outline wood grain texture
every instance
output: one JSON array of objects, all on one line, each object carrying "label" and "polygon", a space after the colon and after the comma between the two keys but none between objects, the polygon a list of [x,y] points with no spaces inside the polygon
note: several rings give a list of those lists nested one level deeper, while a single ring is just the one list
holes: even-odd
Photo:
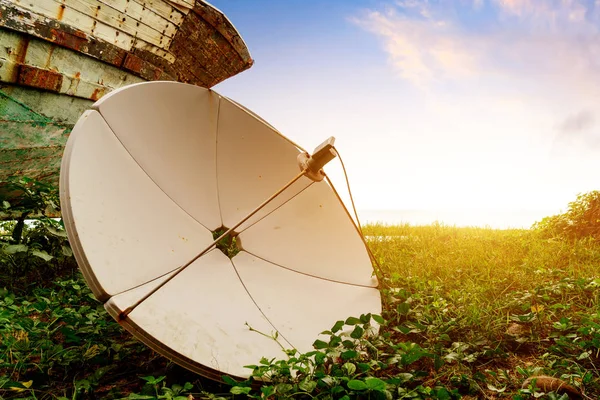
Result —
[{"label": "wood grain texture", "polygon": [[145,80],[175,80],[205,87],[210,87],[250,67],[253,63],[247,48],[236,29],[222,13],[202,1],[182,0],[175,2],[171,0],[51,0],[37,0],[33,3],[19,0],[0,0],[0,26],[38,38],[72,50],[127,71]]}]

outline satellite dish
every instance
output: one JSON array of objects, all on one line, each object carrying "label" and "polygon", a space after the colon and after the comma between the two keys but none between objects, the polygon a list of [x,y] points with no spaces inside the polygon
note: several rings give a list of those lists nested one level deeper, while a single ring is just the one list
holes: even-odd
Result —
[{"label": "satellite dish", "polygon": [[[345,207],[319,169],[334,156],[329,139],[310,156],[253,113],[213,91],[195,86],[172,82],[149,82],[123,87],[102,98],[80,117],[67,142],[61,170],[61,203],[68,236],[83,275],[94,294],[119,323],[148,346],[185,367],[210,378],[219,379],[224,374],[246,379],[251,371],[242,366],[255,363],[262,357],[284,357],[277,341],[250,331],[249,326],[268,335],[277,331],[281,346],[307,352],[320,333],[347,316],[381,312],[380,296],[367,250]],[[215,241],[229,246],[216,248]]]}]

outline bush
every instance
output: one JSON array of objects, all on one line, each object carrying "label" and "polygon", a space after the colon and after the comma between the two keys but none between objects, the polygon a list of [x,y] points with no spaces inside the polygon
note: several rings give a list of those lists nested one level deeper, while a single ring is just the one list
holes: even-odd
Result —
[{"label": "bush", "polygon": [[560,237],[571,240],[579,239],[589,237],[597,240],[600,239],[600,191],[593,191],[588,193],[578,195],[576,200],[570,203],[567,212],[545,218],[533,225],[533,229],[537,230],[548,237]]},{"label": "bush", "polygon": [[2,218],[13,218],[0,222],[0,280],[9,283],[13,287],[20,287],[33,284],[38,286],[51,282],[54,277],[67,271],[72,272],[77,268],[73,254],[68,242],[67,236],[62,219],[52,217],[59,214],[59,195],[58,189],[50,185],[26,179],[12,180],[2,189],[11,194],[11,202],[0,197]]}]

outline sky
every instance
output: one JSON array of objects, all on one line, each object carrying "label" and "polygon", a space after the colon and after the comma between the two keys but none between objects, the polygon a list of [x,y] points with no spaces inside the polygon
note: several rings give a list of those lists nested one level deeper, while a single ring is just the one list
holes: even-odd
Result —
[{"label": "sky", "polygon": [[[215,86],[214,90],[247,106],[295,142],[310,150],[330,136],[335,136],[337,148],[346,164],[359,215],[379,215],[383,221],[388,210],[429,213],[456,225],[529,226],[541,217],[564,211],[577,194],[597,189],[600,181],[600,135],[598,122],[600,106],[600,0],[406,0],[402,1],[306,0],[215,0],[210,3],[224,12],[240,32],[256,62],[250,69]],[[334,161],[325,169],[341,192],[345,186],[339,165]]]}]

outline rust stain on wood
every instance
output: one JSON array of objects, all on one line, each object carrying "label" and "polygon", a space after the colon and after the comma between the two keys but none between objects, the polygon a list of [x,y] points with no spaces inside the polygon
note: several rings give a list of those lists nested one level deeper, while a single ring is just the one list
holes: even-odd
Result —
[{"label": "rust stain on wood", "polygon": [[157,80],[160,75],[162,71],[160,69],[149,62],[141,58],[134,54],[128,53],[123,64],[123,69],[127,70],[147,80]]},{"label": "rust stain on wood", "polygon": [[0,0],[0,4],[5,6],[4,12],[0,16],[0,26],[49,41],[61,46],[83,53],[115,66],[121,66],[125,58],[127,51],[119,48],[105,41],[89,36],[84,32],[78,29],[72,27],[62,22],[50,19],[20,8],[4,0]]},{"label": "rust stain on wood", "polygon": [[56,19],[60,21],[62,20],[64,16],[64,12],[66,7],[64,4],[61,4],[58,9],[57,16],[57,18]]},{"label": "rust stain on wood", "polygon": [[24,63],[29,44],[30,40],[28,37],[22,37],[19,41],[16,50],[15,58],[15,62],[20,64]]},{"label": "rust stain on wood", "polygon": [[105,88],[96,88],[90,97],[91,100],[96,101],[102,97],[105,93]]},{"label": "rust stain on wood", "polygon": [[52,71],[42,69],[26,65],[19,65],[18,72],[17,83],[23,85],[51,91],[55,92],[59,92],[62,84],[63,78],[62,74]]},{"label": "rust stain on wood", "polygon": [[173,63],[148,50],[135,47],[129,51],[123,49],[114,44],[93,36],[93,32],[87,33],[57,20],[50,19],[11,3],[7,0],[0,0],[0,5],[6,5],[5,11],[0,17],[0,26],[15,30],[47,40],[56,44],[88,55],[130,72],[146,80],[166,79],[180,81],[205,87],[210,87],[246,69],[250,68],[253,62],[244,43],[235,29],[224,16],[210,6],[198,4],[183,19],[177,33],[173,36],[168,50],[175,58]]},{"label": "rust stain on wood", "polygon": [[[92,32],[88,33],[57,20],[47,18],[13,3],[8,0],[0,0],[4,11],[0,16],[0,26],[15,30],[41,38],[70,49],[99,59],[147,80],[163,79],[180,81],[205,87],[210,87],[246,69],[250,68],[253,62],[245,45],[232,25],[221,13],[207,5],[198,4],[182,19],[180,27],[172,39],[168,51],[173,56],[169,62],[162,55],[154,54],[150,49],[133,47],[129,52],[110,42],[94,37]],[[57,19],[61,19],[64,15],[65,5],[61,3]]]},{"label": "rust stain on wood", "polygon": [[50,46],[48,53],[47,59],[44,68],[46,69],[50,69],[50,66],[52,59],[53,54],[56,47],[54,46]]}]

